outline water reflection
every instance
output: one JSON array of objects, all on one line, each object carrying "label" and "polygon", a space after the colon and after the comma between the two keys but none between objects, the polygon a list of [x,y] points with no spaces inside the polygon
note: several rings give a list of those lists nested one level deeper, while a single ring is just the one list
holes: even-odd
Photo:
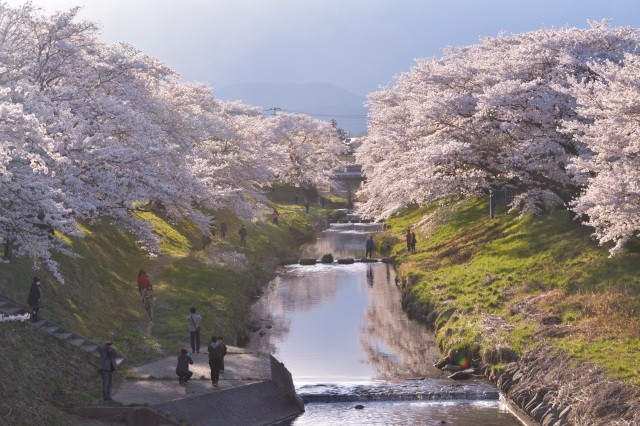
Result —
[{"label": "water reflection", "polygon": [[[252,319],[262,322],[263,328],[252,336],[248,346],[252,349],[271,352],[287,366],[297,384],[312,383],[334,383],[369,382],[373,380],[398,380],[421,377],[442,377],[443,373],[432,366],[438,355],[433,336],[420,325],[409,320],[401,309],[399,290],[395,284],[395,273],[390,265],[379,263],[358,263],[351,265],[334,264],[307,266],[296,265],[283,267],[252,310]],[[380,224],[343,224],[326,231],[313,250],[308,248],[307,255],[318,257],[323,253],[331,253],[336,257],[363,257],[366,240],[372,231],[380,228]]]}]

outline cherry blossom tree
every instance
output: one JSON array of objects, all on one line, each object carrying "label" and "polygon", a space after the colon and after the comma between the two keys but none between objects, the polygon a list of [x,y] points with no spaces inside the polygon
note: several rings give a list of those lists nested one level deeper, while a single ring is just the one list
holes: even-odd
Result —
[{"label": "cherry blossom tree", "polygon": [[[95,23],[77,20],[78,8],[46,16],[29,4],[15,9],[0,2],[0,231],[6,255],[28,256],[46,263],[55,274],[58,267],[51,257],[52,250],[71,254],[59,234],[79,236],[77,221],[105,218],[135,233],[145,247],[153,251],[158,241],[148,224],[130,213],[144,206],[160,207],[170,220],[189,220],[206,231],[210,218],[206,212],[226,206],[247,217],[258,212],[264,197],[258,188],[287,175],[294,183],[326,179],[338,142],[329,125],[304,117],[266,118],[257,108],[239,103],[223,102],[213,97],[211,88],[203,84],[181,83],[176,72],[127,44],[107,45],[97,40]],[[301,167],[305,170],[294,176],[290,170]]]},{"label": "cherry blossom tree", "polygon": [[636,54],[627,54],[622,61],[609,61],[603,64],[590,64],[599,79],[586,81],[574,79],[568,91],[576,96],[581,120],[564,123],[566,130],[589,149],[589,153],[572,159],[571,168],[584,189],[572,204],[573,210],[586,220],[587,224],[595,228],[594,236],[602,243],[613,242],[612,255],[618,253],[627,241],[640,232],[640,57]]},{"label": "cherry blossom tree", "polygon": [[578,119],[575,96],[563,90],[574,79],[595,79],[599,76],[591,64],[621,60],[626,52],[635,52],[638,48],[638,30],[627,28],[609,28],[608,22],[591,22],[589,28],[544,29],[527,33],[486,38],[476,45],[446,49],[443,57],[419,60],[411,70],[396,77],[395,85],[383,88],[369,96],[367,105],[371,108],[367,136],[355,156],[362,165],[368,180],[361,194],[366,201],[359,207],[363,212],[378,217],[384,217],[411,203],[426,203],[451,194],[485,194],[493,187],[512,187],[518,195],[512,204],[523,212],[540,212],[546,205],[567,205],[579,191],[580,184],[567,167],[571,159],[589,151],[584,143],[561,130],[561,123]]}]

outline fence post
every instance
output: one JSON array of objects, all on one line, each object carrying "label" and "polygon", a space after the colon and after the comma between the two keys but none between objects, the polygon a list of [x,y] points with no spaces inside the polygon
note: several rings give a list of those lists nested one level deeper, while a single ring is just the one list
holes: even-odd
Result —
[{"label": "fence post", "polygon": [[493,189],[490,189],[489,193],[490,197],[489,204],[489,215],[490,219],[493,219],[494,217],[494,202],[495,194]]}]

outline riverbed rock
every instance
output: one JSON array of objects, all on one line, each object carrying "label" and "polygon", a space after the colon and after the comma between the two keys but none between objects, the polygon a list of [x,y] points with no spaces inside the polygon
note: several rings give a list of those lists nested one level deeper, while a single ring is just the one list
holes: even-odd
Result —
[{"label": "riverbed rock", "polygon": [[434,366],[439,369],[441,369],[447,365],[452,364],[452,362],[448,357],[444,357],[435,363]]},{"label": "riverbed rock", "polygon": [[262,326],[260,322],[256,320],[252,320],[249,324],[249,328],[252,332],[256,332],[260,330]]},{"label": "riverbed rock", "polygon": [[469,369],[465,370],[456,372],[451,375],[447,377],[454,380],[467,380],[473,377],[473,369]]},{"label": "riverbed rock", "polygon": [[442,369],[440,370],[452,372],[457,372],[462,370],[462,368],[460,366],[452,364],[448,364],[440,368]]},{"label": "riverbed rock", "polygon": [[317,259],[303,258],[305,259],[300,259],[299,262],[300,265],[314,265],[317,263]]},{"label": "riverbed rock", "polygon": [[337,262],[339,264],[351,264],[355,263],[355,259],[351,258],[341,258],[343,259],[338,259]]}]

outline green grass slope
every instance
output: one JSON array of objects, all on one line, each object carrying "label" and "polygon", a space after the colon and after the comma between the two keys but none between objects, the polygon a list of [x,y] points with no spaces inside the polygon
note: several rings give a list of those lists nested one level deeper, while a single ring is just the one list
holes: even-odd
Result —
[{"label": "green grass slope", "polygon": [[[128,357],[119,378],[125,375],[127,366],[177,352],[188,343],[187,318],[190,306],[196,306],[203,317],[203,339],[218,333],[231,343],[245,332],[246,314],[253,295],[273,276],[277,257],[295,256],[300,245],[313,239],[318,224],[324,222],[327,211],[313,207],[308,215],[301,205],[277,204],[281,215],[279,225],[271,223],[268,210],[262,220],[245,224],[248,230],[247,247],[240,247],[238,231],[241,221],[230,211],[215,212],[218,222],[225,220],[229,230],[226,240],[217,235],[204,250],[200,232],[189,224],[173,224],[154,211],[137,212],[138,216],[151,223],[161,240],[162,253],[158,256],[150,256],[140,249],[133,236],[107,223],[83,224],[84,238],[69,240],[69,244],[81,257],[58,257],[65,284],[58,283],[41,267],[23,259],[0,264],[0,293],[25,305],[32,277],[37,274],[43,281],[46,303],[41,315],[93,340],[113,340],[117,349]],[[0,424],[29,424],[66,425],[80,421],[64,413],[61,407],[96,404],[101,404],[101,382],[95,371],[97,360],[25,324],[0,322],[0,365],[3,375],[0,386]],[[146,269],[157,292],[154,320],[152,324],[147,318],[137,291],[136,276],[140,268]]]},{"label": "green grass slope", "polygon": [[[408,208],[387,222],[391,227],[380,239],[396,242],[393,247],[405,285],[403,299],[407,312],[435,326],[439,348],[444,352],[450,349],[467,348],[487,361],[497,363],[508,360],[513,351],[519,353],[544,338],[576,359],[588,361],[603,366],[612,376],[640,386],[640,254],[632,249],[611,259],[606,247],[600,247],[590,237],[590,230],[571,219],[567,211],[554,211],[541,216],[520,218],[503,210],[492,219],[488,218],[488,199],[450,200],[419,208]],[[417,232],[417,253],[406,254],[403,234],[409,226]],[[552,329],[542,324],[542,319],[556,317],[562,322]]]}]

